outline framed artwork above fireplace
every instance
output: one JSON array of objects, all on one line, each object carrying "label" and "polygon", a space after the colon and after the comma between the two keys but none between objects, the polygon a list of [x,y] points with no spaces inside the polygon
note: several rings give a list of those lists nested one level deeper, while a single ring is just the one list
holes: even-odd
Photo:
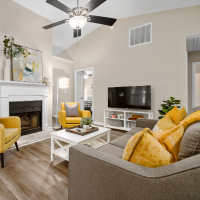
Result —
[{"label": "framed artwork above fireplace", "polygon": [[[12,80],[15,81],[21,82],[38,83],[42,83],[43,79],[43,73],[42,56],[42,52],[38,50],[33,49],[26,47],[20,46],[21,47],[25,49],[25,51],[24,49],[25,54],[19,53],[14,57],[12,59]],[[17,51],[17,49],[20,45],[12,44],[12,49],[13,51]]]}]

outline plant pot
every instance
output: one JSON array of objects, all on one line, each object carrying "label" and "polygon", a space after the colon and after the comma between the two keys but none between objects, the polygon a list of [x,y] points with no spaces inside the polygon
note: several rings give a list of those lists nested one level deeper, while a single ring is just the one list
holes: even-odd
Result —
[{"label": "plant pot", "polygon": [[85,130],[89,129],[89,125],[83,125],[83,129]]},{"label": "plant pot", "polygon": [[6,60],[4,68],[4,81],[11,81],[11,59],[10,58],[6,59]]}]

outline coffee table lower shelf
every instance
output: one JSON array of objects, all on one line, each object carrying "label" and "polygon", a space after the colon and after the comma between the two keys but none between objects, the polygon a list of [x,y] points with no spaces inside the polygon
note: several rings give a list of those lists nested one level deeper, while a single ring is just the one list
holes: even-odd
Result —
[{"label": "coffee table lower shelf", "polygon": [[[55,155],[65,160],[69,161],[69,148],[75,145],[80,144],[85,144],[94,140],[99,139],[104,136],[107,135],[107,143],[111,142],[110,141],[110,129],[101,127],[99,127],[99,130],[95,132],[82,136],[68,132],[67,132],[64,130],[58,131],[51,133],[51,160],[53,163],[54,159],[54,155]],[[56,144],[61,148],[55,149],[54,143],[58,143]],[[68,144],[64,146],[60,141],[61,141]]]},{"label": "coffee table lower shelf", "polygon": [[69,161],[69,147],[68,150],[66,149],[59,148],[59,149],[54,150],[53,154],[59,157],[61,157],[61,158],[66,160]]}]

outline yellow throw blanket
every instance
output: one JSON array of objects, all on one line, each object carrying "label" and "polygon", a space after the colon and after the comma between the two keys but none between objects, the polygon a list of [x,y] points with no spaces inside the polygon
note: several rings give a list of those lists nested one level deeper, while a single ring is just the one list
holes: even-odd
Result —
[{"label": "yellow throw blanket", "polygon": [[[144,129],[144,131],[138,133],[131,137],[128,142],[125,148],[123,156],[123,159],[129,161],[148,167],[158,167],[175,162],[178,160],[178,156],[181,140],[184,134],[184,130],[189,126],[194,123],[200,121],[200,111],[198,111],[193,113],[183,120],[182,121],[181,123],[170,130],[154,133],[149,129]],[[159,143],[156,143],[154,139],[153,140],[153,136],[156,138]],[[160,144],[163,146],[166,151],[166,152],[159,146]],[[154,162],[152,162],[148,159],[153,157]],[[173,159],[170,157],[168,153],[170,153],[173,157]],[[163,153],[161,155],[158,151],[158,150]],[[149,136],[147,138],[147,132]],[[161,162],[163,158],[164,162]],[[152,148],[152,144],[153,142],[153,146]]]}]

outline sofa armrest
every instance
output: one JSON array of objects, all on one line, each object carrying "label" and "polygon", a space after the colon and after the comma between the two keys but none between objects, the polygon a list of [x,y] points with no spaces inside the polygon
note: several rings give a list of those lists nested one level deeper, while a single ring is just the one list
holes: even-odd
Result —
[{"label": "sofa armrest", "polygon": [[91,112],[87,110],[83,110],[85,111],[81,111],[81,116],[82,118],[87,117],[91,117]]},{"label": "sofa armrest", "polygon": [[136,127],[146,128],[150,128],[152,130],[154,126],[155,126],[158,121],[159,120],[154,119],[150,119],[140,118],[136,120]]},{"label": "sofa armrest", "polygon": [[66,111],[65,110],[62,110],[58,111],[58,120],[61,125],[61,126],[66,125]]},{"label": "sofa armrest", "polygon": [[0,123],[3,124],[5,128],[18,128],[19,130],[20,136],[21,134],[21,121],[19,117],[15,116],[10,116],[12,117],[8,117],[0,118]]},{"label": "sofa armrest", "polygon": [[199,184],[200,186],[200,155],[196,156],[159,168],[149,168],[132,163],[118,158],[83,145],[77,145],[70,148],[69,153],[69,200],[93,200],[98,198],[98,200],[120,200],[124,199],[129,200],[149,200],[150,196],[152,200],[162,199],[163,200],[174,199],[198,199],[200,195]]}]

